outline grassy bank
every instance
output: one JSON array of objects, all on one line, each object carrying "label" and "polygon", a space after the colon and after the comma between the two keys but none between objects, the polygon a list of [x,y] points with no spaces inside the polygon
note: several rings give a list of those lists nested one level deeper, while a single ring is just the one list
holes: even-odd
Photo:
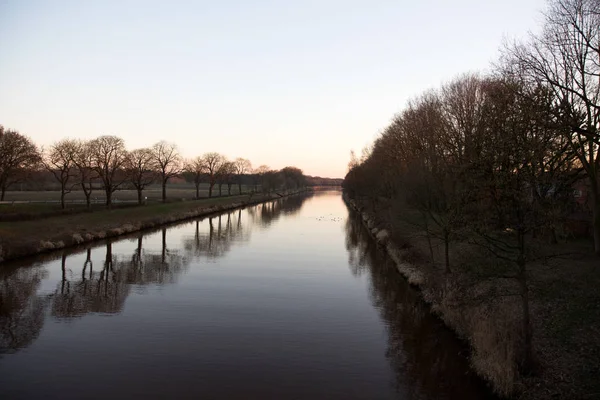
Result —
[{"label": "grassy bank", "polygon": [[488,381],[499,395],[523,399],[600,399],[600,301],[600,263],[593,253],[590,242],[572,240],[550,245],[541,238],[538,244],[542,252],[566,255],[533,262],[529,267],[531,310],[536,367],[533,372],[522,374],[516,355],[522,340],[519,319],[521,315],[515,282],[499,276],[482,276],[482,270],[488,270],[493,260],[466,240],[454,242],[449,252],[453,267],[451,274],[444,274],[444,247],[442,241],[426,235],[419,221],[419,213],[407,207],[358,199],[348,203],[359,212],[372,234],[387,251],[407,280],[420,288],[424,299],[431,305],[431,309],[460,336],[468,342],[471,348],[471,365],[476,372]]},{"label": "grassy bank", "polygon": [[[84,213],[59,215],[41,219],[22,221],[8,221],[0,222],[0,262],[52,250],[71,246],[86,242],[124,234],[177,221],[209,214],[246,205],[258,203],[281,197],[277,194],[255,194],[159,204],[153,204],[144,206],[120,208]],[[294,194],[291,192],[284,195]]]}]

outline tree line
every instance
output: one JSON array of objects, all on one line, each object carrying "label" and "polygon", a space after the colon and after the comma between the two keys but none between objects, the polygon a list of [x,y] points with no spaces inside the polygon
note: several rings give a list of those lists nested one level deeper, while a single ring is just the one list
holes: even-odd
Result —
[{"label": "tree line", "polygon": [[38,148],[31,139],[15,130],[6,129],[0,124],[0,201],[4,200],[6,191],[15,184],[32,178],[34,171],[47,170],[60,187],[60,206],[65,209],[65,195],[79,189],[85,196],[87,207],[91,206],[91,193],[98,188],[104,192],[107,208],[112,205],[114,193],[118,190],[128,188],[136,190],[139,205],[144,201],[143,193],[150,185],[158,183],[162,186],[162,201],[167,201],[167,183],[175,177],[182,177],[195,184],[196,198],[200,198],[200,185],[208,182],[208,196],[213,197],[214,187],[218,186],[219,196],[223,195],[223,184],[227,189],[227,194],[231,195],[232,185],[238,185],[238,193],[242,195],[242,179],[251,180],[252,191],[272,191],[280,189],[294,189],[306,186],[308,182],[301,169],[289,166],[277,171],[265,165],[254,168],[249,160],[240,157],[232,160],[216,152],[209,152],[191,159],[184,159],[175,144],[161,141],[150,147],[127,151],[123,138],[107,135],[90,140],[62,139],[43,149]]},{"label": "tree line", "polygon": [[484,75],[471,73],[463,75],[437,89],[428,91],[412,99],[361,155],[352,154],[344,186],[351,197],[368,199],[374,209],[380,201],[406,204],[421,214],[421,225],[429,237],[439,239],[444,245],[444,270],[449,277],[453,272],[450,248],[455,241],[468,240],[485,249],[492,257],[506,266],[503,277],[517,280],[522,303],[523,341],[521,360],[523,365],[531,365],[532,353],[527,266],[548,254],[541,254],[534,244],[544,237],[555,243],[569,217],[577,208],[574,197],[574,184],[583,183],[589,193],[589,208],[595,253],[600,253],[600,0],[553,0],[548,3],[543,30],[522,42],[506,43],[491,73]]}]

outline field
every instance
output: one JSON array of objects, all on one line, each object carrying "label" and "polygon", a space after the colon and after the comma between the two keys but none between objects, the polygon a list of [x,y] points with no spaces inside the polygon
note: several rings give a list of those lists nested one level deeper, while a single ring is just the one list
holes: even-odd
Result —
[{"label": "field", "polygon": [[[105,210],[105,194],[99,190],[92,193],[92,205],[91,210],[86,209],[84,193],[80,191],[74,191],[66,195],[66,209],[62,210],[60,206],[60,191],[7,191],[4,202],[0,203],[0,221],[20,221],[47,217],[55,215],[74,214],[83,212]],[[178,202],[195,199],[196,193],[194,185],[185,184],[167,185],[167,202]],[[113,208],[129,208],[137,205],[137,192],[133,190],[119,190],[113,194]],[[161,203],[162,190],[159,185],[153,185],[143,192],[144,197],[147,197],[146,204],[154,204]],[[208,198],[208,184],[202,184],[200,188],[200,198]],[[239,195],[238,185],[232,185],[231,196]],[[213,197],[219,197],[218,185],[213,188]],[[252,188],[242,185],[243,194],[250,192]],[[223,185],[223,197],[227,196],[227,186]]]},{"label": "field", "polygon": [[[6,191],[5,202],[21,201],[38,202],[60,202],[60,191]],[[191,184],[175,184],[171,185],[167,185],[167,197],[170,199],[194,199],[196,195],[195,186]],[[115,203],[124,202],[137,202],[137,191],[128,189],[126,190],[118,190],[113,195],[113,199]],[[148,189],[144,190],[143,195],[148,198],[148,202],[156,202],[161,200],[162,193],[160,185],[152,185]],[[74,191],[66,195],[66,201],[70,203],[82,203],[86,200],[82,191]],[[92,193],[93,202],[98,203],[104,203],[105,199],[104,191],[97,190]],[[208,184],[203,183],[200,187],[200,198],[208,197]],[[235,195],[239,194],[237,185],[231,186],[231,194]],[[218,196],[219,192],[217,184],[213,189],[213,196]],[[251,188],[243,184],[242,192],[248,192]],[[222,191],[223,195],[227,195],[227,186],[223,185]]]},{"label": "field", "polygon": [[36,254],[45,251],[78,244],[83,242],[116,236],[144,229],[152,228],[181,220],[217,212],[222,210],[279,198],[277,194],[245,194],[195,200],[169,202],[165,203],[152,203],[140,206],[119,207],[111,209],[104,209],[91,212],[80,212],[64,215],[48,215],[43,218],[35,218],[14,221],[8,220],[0,221],[0,261]]}]

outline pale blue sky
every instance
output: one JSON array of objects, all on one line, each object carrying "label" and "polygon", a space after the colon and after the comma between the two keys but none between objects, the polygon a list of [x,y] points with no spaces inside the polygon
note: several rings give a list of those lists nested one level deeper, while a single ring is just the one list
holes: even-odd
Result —
[{"label": "pale blue sky", "polygon": [[522,37],[539,27],[544,0],[520,0],[394,1],[372,0],[273,1],[261,0],[188,1],[80,0],[76,1],[0,0],[0,125],[21,131],[42,146],[64,137],[92,138],[106,133],[123,136],[129,149],[147,146],[163,139],[177,143],[186,158],[215,150],[232,158],[242,156],[250,159],[255,166],[266,164],[274,168],[295,165],[312,175],[344,177],[351,148],[360,152],[403,106],[407,99],[467,71],[485,71],[496,57],[503,37]]}]

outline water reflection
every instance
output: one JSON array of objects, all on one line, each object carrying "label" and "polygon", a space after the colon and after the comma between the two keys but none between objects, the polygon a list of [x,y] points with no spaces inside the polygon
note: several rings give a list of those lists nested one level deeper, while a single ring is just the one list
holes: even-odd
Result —
[{"label": "water reflection", "polygon": [[478,399],[490,397],[479,379],[469,372],[468,363],[464,356],[465,349],[443,325],[429,313],[427,307],[414,289],[409,286],[396,269],[393,263],[369,236],[362,224],[359,215],[351,212],[345,226],[346,236],[346,245],[351,272],[356,276],[368,274],[370,281],[370,298],[386,323],[388,339],[387,357],[395,373],[397,388],[403,387],[408,399],[436,399],[440,398],[459,399]]},{"label": "water reflection", "polygon": [[0,272],[0,353],[10,353],[30,345],[38,336],[44,324],[44,310],[47,300],[36,295],[41,281],[46,275],[42,269],[38,268],[21,269],[8,272]]},{"label": "water reflection", "polygon": [[143,246],[144,234],[139,233],[131,254],[113,255],[113,241],[107,241],[105,245],[105,255],[101,268],[94,270],[94,265],[92,259],[92,249],[88,247],[80,273],[76,273],[77,268],[67,268],[68,255],[65,251],[61,258],[62,278],[55,292],[52,304],[52,316],[60,318],[69,318],[80,317],[88,313],[100,313],[113,314],[121,312],[131,289],[131,285],[142,285],[175,283],[179,275],[186,270],[189,264],[188,259],[177,250],[168,249],[167,240],[167,228],[160,229],[161,241],[160,251],[146,251]]},{"label": "water reflection", "polygon": [[213,217],[208,217],[208,230],[203,232],[200,228],[200,221],[196,221],[194,235],[183,240],[183,246],[187,253],[196,258],[205,257],[211,259],[222,257],[230,250],[233,243],[249,240],[250,234],[249,230],[244,229],[242,222],[242,210],[240,210]]},{"label": "water reflection", "polygon": [[306,194],[306,195],[301,194],[294,196],[286,197],[252,206],[247,208],[249,216],[254,224],[266,228],[278,219],[282,215],[293,215],[299,211],[306,200],[313,195]]},{"label": "water reflection", "polygon": [[136,243],[136,247],[129,258],[125,257],[121,258],[117,262],[119,269],[125,272],[124,276],[128,284],[142,285],[157,284],[161,285],[175,283],[180,275],[187,270],[190,260],[178,249],[169,248],[167,241],[167,235],[168,229],[164,226],[160,231],[161,242],[159,251],[144,250],[143,245],[144,234],[139,234]]},{"label": "water reflection", "polygon": [[[84,250],[85,257],[79,252],[65,251],[60,254],[60,279],[52,293],[38,294],[40,282],[48,276],[48,271],[40,267],[28,267],[12,268],[4,267],[0,272],[0,353],[12,352],[30,346],[38,336],[44,324],[45,310],[49,307],[51,317],[66,321],[93,313],[109,315],[121,313],[133,286],[136,292],[144,292],[144,286],[172,284],[188,269],[192,260],[202,257],[215,260],[227,254],[234,244],[249,242],[252,229],[259,227],[266,228],[283,215],[291,215],[299,211],[308,195],[302,195],[284,198],[193,221],[193,234],[182,237],[182,249],[168,247],[169,228],[164,227],[154,232],[140,232],[126,239],[108,240],[103,244],[91,246]],[[160,232],[160,246],[157,250],[154,245],[145,246],[145,238]],[[116,243],[133,243],[133,249],[115,254],[113,248]],[[50,261],[57,256],[46,255],[39,257],[40,261]],[[101,253],[101,262],[94,263],[94,257]]]},{"label": "water reflection", "polygon": [[[175,393],[182,398],[228,398],[393,399],[484,398],[476,380],[466,372],[466,361],[457,355],[462,349],[448,332],[433,318],[351,214],[345,226],[342,222],[348,213],[338,193],[320,193],[304,203],[310,196],[290,197],[171,226],[65,252],[36,257],[37,265],[0,269],[0,398],[167,398]],[[30,346],[26,352],[14,351]]]},{"label": "water reflection", "polygon": [[112,252],[112,242],[107,242],[105,252],[105,258],[101,269],[94,271],[91,256],[91,249],[87,249],[87,255],[82,267],[80,274],[75,274],[72,269],[67,269],[67,253],[62,254],[61,261],[62,278],[53,297],[51,315],[58,318],[73,318],[80,317],[88,313],[103,313],[112,314],[121,312],[130,289],[123,278],[125,274],[123,270],[115,267],[115,257]]}]

